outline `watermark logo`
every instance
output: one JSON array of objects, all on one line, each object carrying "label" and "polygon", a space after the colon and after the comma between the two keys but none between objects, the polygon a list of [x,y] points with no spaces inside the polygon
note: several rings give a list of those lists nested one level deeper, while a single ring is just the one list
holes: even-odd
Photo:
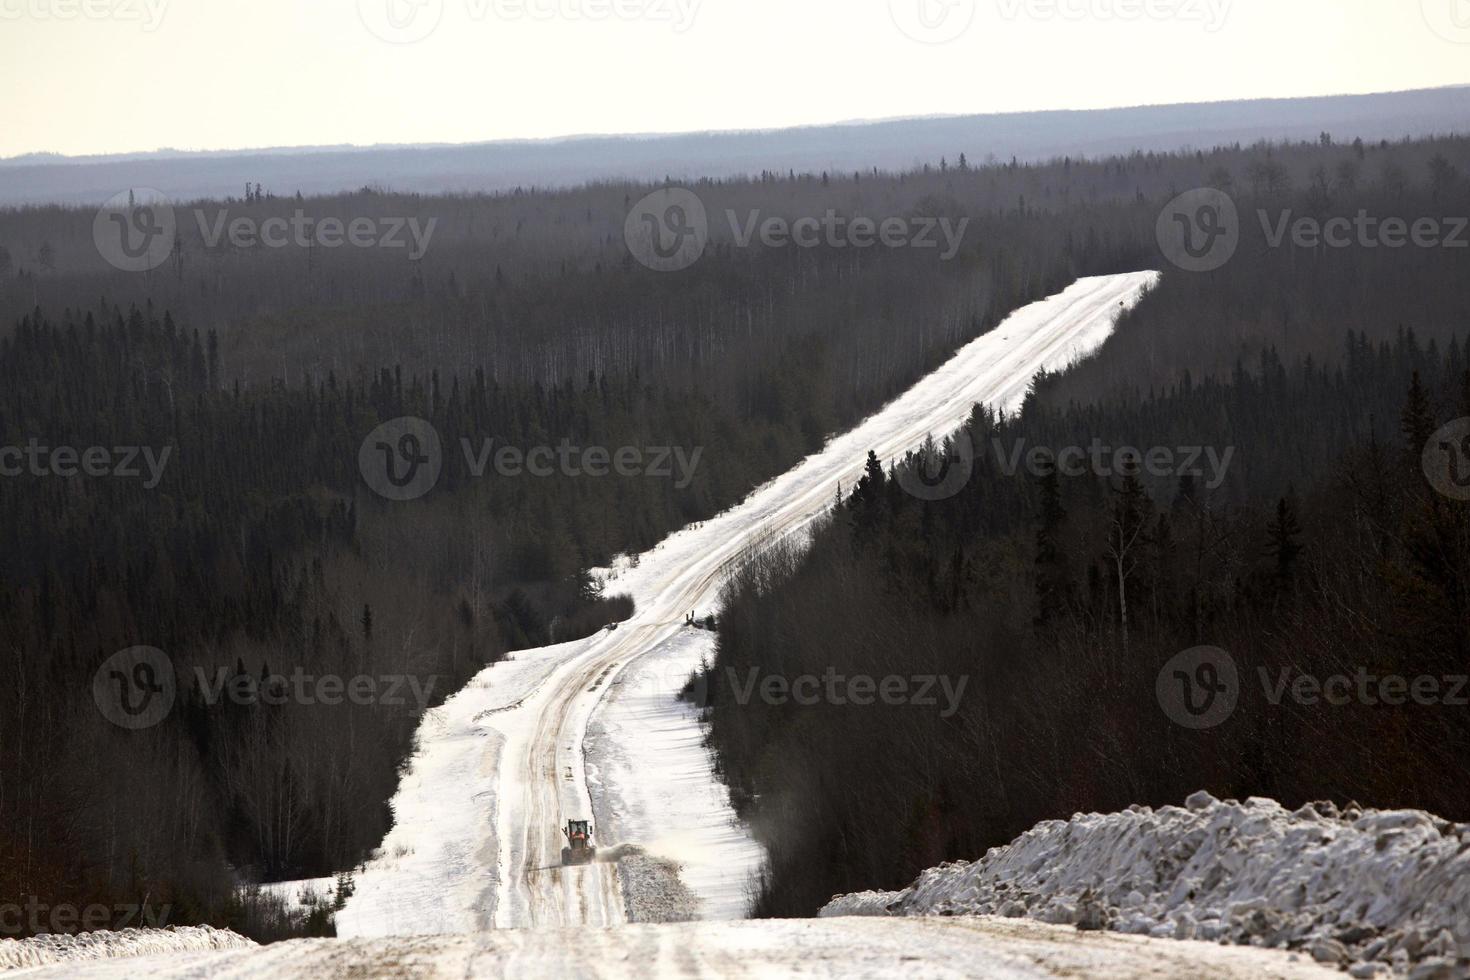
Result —
[{"label": "watermark logo", "polygon": [[422,225],[417,217],[356,217],[348,219],[332,216],[318,219],[297,208],[289,217],[282,215],[259,219],[249,216],[230,217],[228,209],[220,209],[211,217],[202,209],[195,209],[194,214],[200,237],[206,248],[218,249],[226,242],[235,249],[248,250],[260,247],[275,249],[291,247],[336,249],[345,246],[356,248],[406,249],[409,261],[417,261],[426,254],[438,223],[438,217],[431,217]]},{"label": "watermark logo", "polygon": [[709,681],[709,672],[705,669],[705,665],[701,663],[699,668],[688,674],[683,683],[678,690],[678,697],[693,709],[702,712],[710,707],[712,703]]},{"label": "watermark logo", "polygon": [[1446,40],[1458,44],[1470,44],[1470,0],[1420,0],[1425,21],[1434,32]]},{"label": "watermark logo", "polygon": [[143,903],[120,903],[111,905],[95,903],[80,906],[70,903],[52,903],[44,901],[38,896],[30,895],[23,902],[0,903],[0,936],[67,934],[105,930],[117,931],[138,927],[161,929],[167,925],[172,911],[172,903],[151,905],[146,898]]},{"label": "watermark logo", "polygon": [[909,218],[890,216],[880,220],[865,216],[848,218],[830,209],[822,216],[807,215],[790,220],[780,216],[763,216],[759,209],[751,211],[742,219],[734,209],[725,212],[734,244],[740,248],[749,248],[757,239],[765,248],[781,248],[791,246],[808,249],[820,247],[868,249],[877,246],[888,248],[943,249],[939,256],[942,262],[952,260],[959,252],[971,219],[965,216],[956,221],[948,217],[917,216]]},{"label": "watermark logo", "polygon": [[[554,478],[640,477],[672,480],[676,490],[685,490],[695,479],[705,447],[659,446],[580,446],[565,438],[555,445],[541,443],[528,448],[498,443],[496,438],[473,439],[462,436],[458,442],[468,476],[480,480],[492,474],[507,478]],[[371,489],[390,500],[407,501],[422,497],[435,487],[441,474],[445,454],[438,432],[428,420],[406,416],[378,426],[361,444],[358,461],[363,478]]]},{"label": "watermark logo", "polygon": [[917,454],[911,454],[906,465],[899,467],[897,479],[901,488],[911,496],[922,501],[935,502],[951,498],[958,494],[969,481],[974,472],[975,452],[973,442],[967,430],[959,430],[942,447],[932,446]]},{"label": "watermark logo", "polygon": [[145,490],[151,490],[160,485],[175,447],[120,446],[112,447],[49,446],[33,436],[25,445],[0,446],[0,477],[74,478],[82,476],[96,478],[140,479]]},{"label": "watermark logo", "polygon": [[94,675],[92,688],[94,700],[99,710],[107,720],[124,729],[140,730],[152,727],[164,719],[171,710],[176,696],[176,681],[172,660],[161,650],[148,646],[136,646],[115,653],[102,664]]},{"label": "watermark logo", "polygon": [[483,20],[488,14],[500,21],[530,20],[543,22],[553,20],[602,22],[612,19],[627,21],[643,21],[671,24],[676,33],[682,34],[692,27],[702,0],[465,0],[471,20]]},{"label": "watermark logo", "polygon": [[1236,205],[1230,196],[1214,188],[1199,188],[1180,195],[1168,203],[1160,213],[1156,226],[1156,237],[1162,254],[1178,268],[1191,272],[1207,272],[1221,268],[1233,257],[1239,245],[1241,229]]},{"label": "watermark logo", "polygon": [[[1470,675],[1458,674],[1412,676],[1374,673],[1362,665],[1353,672],[1318,676],[1289,667],[1273,670],[1260,665],[1255,671],[1265,704],[1277,709],[1288,703],[1303,707],[1345,707],[1353,705],[1368,708],[1399,707],[1408,705],[1443,708],[1470,707]],[[1227,720],[1235,710],[1244,687],[1233,659],[1220,648],[1204,646],[1182,652],[1169,661],[1160,672],[1155,685],[1159,703],[1170,720],[1183,727],[1196,730],[1212,729]]]},{"label": "watermark logo", "polygon": [[911,495],[926,502],[947,499],[959,493],[973,474],[976,459],[990,452],[1000,474],[1012,478],[1023,472],[1035,478],[1053,473],[1073,479],[1089,475],[1107,479],[1134,474],[1162,480],[1187,476],[1200,479],[1205,489],[1216,490],[1226,481],[1237,448],[1196,445],[1137,447],[1112,445],[1095,436],[1088,445],[1077,444],[1059,447],[1029,445],[1024,438],[1009,441],[994,436],[987,447],[976,450],[966,430],[960,430],[943,450],[926,450],[911,455],[898,470],[898,484]]},{"label": "watermark logo", "polygon": [[1141,20],[1172,21],[1203,24],[1206,33],[1214,33],[1223,28],[1233,0],[997,0],[1003,19],[1014,21],[1023,15],[1031,20],[1102,21],[1136,22]]},{"label": "watermark logo", "polygon": [[625,221],[625,241],[634,258],[649,269],[661,272],[676,272],[692,266],[703,254],[709,241],[709,224],[703,201],[691,190],[675,187],[652,192],[633,205]]},{"label": "watermark logo", "polygon": [[[614,19],[628,22],[639,21],[669,24],[676,33],[683,34],[693,26],[701,0],[463,0],[455,9],[467,21],[478,24],[490,19],[500,23],[564,21],[585,21],[599,23]],[[444,20],[446,0],[358,0],[358,16],[368,31],[385,42],[403,45],[421,41],[433,34]]]},{"label": "watermark logo", "polygon": [[383,41],[394,44],[411,44],[425,39],[437,29],[444,12],[444,0],[358,0],[358,16],[368,31]]},{"label": "watermark logo", "polygon": [[26,18],[38,21],[73,22],[78,20],[128,22],[140,23],[142,31],[150,33],[156,31],[161,24],[170,0],[0,0],[0,21],[16,21]]},{"label": "watermark logo", "polygon": [[[191,212],[201,241],[206,249],[218,250],[227,245],[237,250],[299,248],[373,248],[406,250],[408,259],[416,262],[426,254],[438,224],[437,216],[422,222],[415,216],[351,217],[313,217],[298,207],[290,214],[259,218],[248,215],[231,216],[228,208],[196,208]],[[158,191],[136,188],[114,196],[98,212],[94,220],[94,241],[100,254],[110,264],[123,271],[146,273],[166,261],[178,245],[179,216]]]},{"label": "watermark logo", "polygon": [[174,210],[162,193],[150,188],[138,188],[121,192],[108,200],[94,216],[93,239],[99,254],[112,266],[125,272],[148,272],[163,264],[173,251],[176,239],[177,225]]},{"label": "watermark logo", "polygon": [[306,706],[336,706],[340,705],[401,707],[409,705],[408,694],[420,715],[427,710],[440,677],[432,674],[423,679],[416,675],[398,674],[373,675],[361,674],[348,677],[332,673],[316,675],[296,666],[290,675],[274,673],[259,677],[249,673],[232,674],[230,668],[218,667],[211,674],[202,667],[195,667],[193,673],[204,704],[212,708],[226,700],[239,707],[279,706],[291,703]]},{"label": "watermark logo", "polygon": [[680,446],[622,446],[614,450],[603,446],[578,447],[565,438],[555,447],[548,444],[533,446],[528,451],[512,445],[496,446],[493,438],[483,439],[478,448],[469,437],[462,437],[460,443],[469,473],[475,478],[483,478],[492,468],[500,476],[513,478],[527,475],[543,479],[557,475],[570,478],[606,476],[664,478],[673,479],[676,490],[686,489],[693,482],[704,448],[695,446],[691,452]]},{"label": "watermark logo", "polygon": [[1423,471],[1431,486],[1438,492],[1448,498],[1460,501],[1470,501],[1470,417],[1464,417],[1451,422],[1440,429],[1427,442],[1422,455]]},{"label": "watermark logo", "polygon": [[1425,707],[1449,707],[1462,708],[1470,706],[1470,675],[1457,674],[1408,676],[1399,674],[1373,674],[1364,666],[1359,666],[1351,676],[1341,673],[1321,677],[1284,668],[1272,674],[1265,666],[1257,669],[1265,700],[1273,707],[1279,707],[1287,700],[1304,707],[1357,705],[1371,708],[1413,705]]},{"label": "watermark logo", "polygon": [[[669,723],[669,707],[675,707],[681,711],[699,716],[711,706],[710,666],[707,661],[691,662],[687,656],[675,654],[671,656],[656,655],[629,667],[612,682],[626,723],[630,727],[655,731],[664,730]],[[605,634],[615,643],[624,634],[618,630]],[[618,624],[622,630],[628,628],[626,624]]]},{"label": "watermark logo", "polygon": [[[1255,211],[1264,245],[1271,250],[1287,247],[1310,250],[1359,248],[1365,250],[1414,248],[1456,250],[1470,249],[1470,216],[1376,216],[1361,208],[1353,215],[1339,215],[1324,219],[1286,209],[1274,211],[1262,208]],[[1228,195],[1213,189],[1193,190],[1173,200],[1160,214],[1157,226],[1158,243],[1165,257],[1180,268],[1194,273],[1219,269],[1233,257],[1239,245],[1242,229],[1237,209]]]},{"label": "watermark logo", "polygon": [[1288,209],[1273,217],[1265,210],[1258,211],[1258,216],[1266,243],[1272,249],[1280,248],[1288,242],[1299,249],[1345,249],[1354,247],[1371,250],[1380,248],[1397,249],[1411,245],[1417,248],[1470,249],[1469,227],[1470,218],[1449,216],[1441,217],[1422,216],[1412,220],[1397,216],[1378,218],[1361,208],[1353,218],[1338,216],[1322,221],[1310,216],[1294,217],[1294,212]]},{"label": "watermark logo", "polygon": [[[731,208],[724,211],[732,246],[743,249],[759,246],[769,249],[794,248],[869,249],[874,248],[936,250],[941,261],[950,261],[960,253],[970,221],[970,217],[926,216],[846,216],[831,208],[821,215],[811,214],[789,217],[764,213],[756,208],[742,214]],[[696,263],[706,250],[712,232],[708,211],[700,198],[688,189],[673,188],[648,194],[631,209],[625,223],[625,239],[631,254],[642,264],[656,271],[680,271]]]},{"label": "watermark logo", "polygon": [[900,31],[913,40],[927,44],[943,44],[955,40],[967,32],[976,18],[977,0],[888,0],[891,18]]},{"label": "watermark logo", "polygon": [[817,705],[866,707],[880,704],[892,707],[936,708],[940,718],[948,719],[958,712],[970,678],[967,674],[958,676],[926,674],[874,676],[862,673],[849,675],[838,672],[835,667],[829,667],[821,674],[804,674],[791,678],[784,675],[764,672],[753,665],[743,675],[731,667],[725,668],[726,682],[736,703],[744,707],[758,699],[763,705],[780,707],[792,704],[801,707],[812,707]]},{"label": "watermark logo", "polygon": [[440,436],[432,424],[421,418],[405,416],[384,423],[373,430],[362,443],[359,452],[359,468],[365,482],[375,492],[386,499],[399,502],[415,500],[429,493],[437,483],[444,463]]},{"label": "watermark logo", "polygon": [[1211,729],[1225,722],[1233,714],[1238,703],[1240,688],[1237,668],[1233,658],[1225,651],[1215,646],[1199,646],[1184,651],[1171,658],[1160,671],[1156,680],[1156,695],[1161,708],[1170,720],[1183,727],[1195,730]]}]

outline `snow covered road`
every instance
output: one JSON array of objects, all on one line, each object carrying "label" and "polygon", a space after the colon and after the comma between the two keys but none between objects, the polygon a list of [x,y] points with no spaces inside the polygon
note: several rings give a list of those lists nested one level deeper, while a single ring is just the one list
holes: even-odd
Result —
[{"label": "snow covered road", "polygon": [[1279,951],[1091,932],[1022,920],[959,917],[955,918],[853,918],[629,925],[614,929],[500,930],[472,935],[381,938],[369,940],[302,940],[249,949],[70,964],[37,972],[86,980],[147,976],[159,980],[211,977],[250,980],[287,975],[320,978],[522,978],[567,977],[642,980],[666,977],[948,978],[979,977],[1006,980],[1088,977],[1096,980],[1214,978],[1218,980],[1340,980],[1344,975]]},{"label": "snow covered road", "polygon": [[[869,449],[888,461],[958,428],[977,401],[1014,410],[1037,371],[1061,369],[1103,343],[1123,310],[1137,303],[1158,274],[1145,272],[1080,280],[1063,292],[1018,311],[989,333],[965,346],[945,365],[855,428],[713,519],[675,533],[649,552],[603,573],[607,591],[632,595],[638,609],[630,622],[586,640],[519,654],[512,661],[492,666],[422,722],[419,750],[394,799],[395,826],[338,919],[340,935],[349,936],[466,932],[489,928],[617,924],[627,919],[614,865],[560,866],[561,829],[567,819],[593,817],[583,745],[590,721],[627,665],[676,635],[689,611],[711,612],[728,571],[755,545],[800,532],[829,507],[838,487],[854,485]],[[624,826],[625,842],[642,843],[658,833],[654,828]],[[639,778],[657,780],[660,773],[644,771]]]},{"label": "snow covered road", "polygon": [[1159,277],[1144,272],[1086,279],[1014,314],[883,409],[719,516],[675,533],[649,552],[599,572],[609,594],[629,593],[637,604],[632,620],[588,639],[520,653],[485,670],[421,722],[416,749],[392,802],[395,826],[355,882],[355,892],[337,916],[339,940],[295,942],[256,949],[115,961],[71,966],[72,976],[454,975],[583,976],[789,974],[863,976],[1321,976],[1315,969],[1268,954],[1123,936],[1085,935],[1036,923],[973,919],[893,920],[861,919],[630,925],[616,862],[562,868],[560,829],[568,818],[596,818],[618,834],[613,841],[597,826],[598,843],[652,846],[691,826],[694,852],[718,856],[724,866],[687,866],[681,876],[705,920],[743,915],[744,883],[759,866],[760,850],[738,826],[701,744],[698,717],[673,703],[679,677],[649,675],[647,663],[686,672],[709,645],[684,623],[687,612],[712,613],[725,577],[754,547],[803,532],[860,476],[869,450],[888,462],[960,427],[976,402],[1014,411],[1038,370],[1060,370],[1096,349]]}]

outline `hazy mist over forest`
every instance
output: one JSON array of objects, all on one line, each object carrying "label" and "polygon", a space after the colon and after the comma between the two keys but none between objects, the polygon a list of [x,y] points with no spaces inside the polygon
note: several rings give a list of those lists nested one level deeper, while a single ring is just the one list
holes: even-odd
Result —
[{"label": "hazy mist over forest", "polygon": [[1470,86],[1385,94],[912,119],[779,130],[422,146],[285,148],[268,152],[157,153],[75,158],[21,157],[0,161],[0,203],[101,203],[123,186],[149,187],[179,201],[237,195],[248,181],[280,194],[326,194],[368,186],[417,193],[493,192],[522,187],[556,188],[593,181],[722,178],[789,172],[899,171],[965,152],[974,163],[1168,151],[1256,141],[1314,139],[1321,132],[1349,132],[1366,140],[1394,140],[1470,130]]}]

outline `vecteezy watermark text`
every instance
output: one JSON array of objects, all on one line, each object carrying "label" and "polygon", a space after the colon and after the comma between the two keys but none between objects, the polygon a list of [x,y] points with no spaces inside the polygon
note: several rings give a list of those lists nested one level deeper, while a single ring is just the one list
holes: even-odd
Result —
[{"label": "vecteezy watermark text", "polygon": [[1208,33],[1218,32],[1224,25],[1232,5],[1232,0],[996,0],[1002,18],[1011,22],[1024,17],[1031,20],[1102,21],[1136,22],[1144,20],[1175,21],[1201,24]]},{"label": "vecteezy watermark text", "polygon": [[139,23],[144,32],[155,32],[161,24],[170,0],[0,0],[0,21],[17,21],[23,19],[39,21],[69,22],[79,20],[129,22]]},{"label": "vecteezy watermark text", "polygon": [[49,903],[32,894],[22,902],[0,903],[0,935],[18,936],[23,935],[66,934],[104,930],[120,930],[132,927],[162,928],[167,925],[172,908],[170,903],[152,905],[146,900],[141,903],[92,903],[79,906],[71,903]]},{"label": "vecteezy watermark text", "polygon": [[1321,704],[1340,707],[1356,703],[1367,707],[1407,705],[1461,707],[1470,706],[1470,675],[1420,675],[1412,677],[1391,673],[1379,675],[1360,665],[1352,675],[1338,673],[1323,678],[1285,668],[1272,672],[1263,667],[1257,670],[1267,702],[1276,707],[1288,698],[1298,704],[1306,706]]},{"label": "vecteezy watermark text", "polygon": [[766,705],[781,706],[789,703],[807,707],[823,704],[835,706],[870,706],[879,703],[890,706],[937,707],[941,718],[952,717],[958,709],[969,680],[968,674],[955,678],[946,675],[888,675],[878,678],[865,674],[844,675],[831,666],[822,675],[804,674],[791,678],[779,674],[763,673],[759,667],[750,667],[743,678],[734,668],[726,668],[727,679],[736,702],[744,707],[757,697]]},{"label": "vecteezy watermark text", "polygon": [[[702,0],[460,0],[455,6],[456,14],[475,24],[491,19],[502,23],[562,21],[604,22],[611,20],[668,23],[680,35],[692,27]],[[437,30],[444,18],[447,0],[358,0],[359,19],[367,30],[382,41],[394,44],[412,44],[426,39]]]},{"label": "vecteezy watermark text", "polygon": [[23,446],[0,446],[0,477],[19,477],[23,476],[71,478],[80,477],[132,479],[142,479],[144,489],[155,489],[162,479],[174,447],[120,446],[113,447],[93,446],[82,448],[71,446],[50,446],[33,437]]},{"label": "vecteezy watermark text", "polygon": [[[571,478],[617,476],[673,479],[676,490],[686,489],[693,481],[703,453],[703,447],[657,446],[579,446],[564,438],[557,445],[544,444],[526,448],[502,444],[492,437],[476,441],[463,436],[459,443],[469,477],[479,479],[492,472],[505,478],[560,476]],[[404,416],[379,425],[365,439],[359,450],[359,468],[366,484],[383,498],[396,501],[410,501],[426,495],[436,486],[444,464],[444,450],[437,429],[425,419]]]},{"label": "vecteezy watermark text", "polygon": [[496,473],[506,477],[530,476],[544,478],[559,475],[573,478],[615,475],[626,477],[674,478],[676,489],[686,489],[692,482],[704,448],[696,446],[691,452],[682,447],[656,446],[646,447],[626,446],[611,450],[602,446],[582,447],[572,445],[569,440],[562,440],[557,446],[541,445],[526,450],[505,444],[497,449],[493,438],[484,439],[478,449],[469,438],[461,438],[461,445],[471,476],[483,477],[492,464]]},{"label": "vecteezy watermark text", "polygon": [[958,254],[971,218],[963,217],[956,222],[947,217],[888,217],[880,220],[867,217],[845,217],[830,209],[821,217],[807,216],[790,220],[777,216],[763,216],[759,209],[752,210],[743,219],[734,209],[724,212],[736,247],[747,248],[757,239],[767,248],[795,247],[804,248],[828,247],[865,249],[877,246],[888,248],[943,249],[939,257],[946,262]]},{"label": "vecteezy watermark text", "polygon": [[[1358,666],[1351,671],[1320,676],[1287,667],[1272,669],[1262,666],[1254,671],[1266,703],[1275,708],[1289,702],[1302,706],[1346,707],[1353,704],[1370,708],[1407,706],[1470,708],[1470,675],[1454,674],[1410,676]],[[1200,730],[1218,727],[1233,715],[1245,690],[1235,659],[1220,647],[1204,646],[1183,651],[1167,662],[1156,677],[1156,695],[1166,717],[1183,727]]]},{"label": "vecteezy watermark text", "polygon": [[427,709],[439,677],[435,674],[421,680],[417,675],[399,674],[341,676],[336,674],[312,674],[297,666],[289,675],[274,673],[261,677],[251,674],[235,674],[229,668],[217,667],[211,675],[204,667],[195,667],[194,671],[197,684],[205,704],[213,708],[225,699],[238,706],[266,705],[277,706],[288,704],[337,706],[345,703],[359,706],[380,705],[393,707],[408,705],[404,693],[412,693],[414,705],[420,713]]},{"label": "vecteezy watermark text", "polygon": [[[340,248],[403,250],[410,261],[418,261],[427,253],[439,220],[433,216],[422,222],[417,216],[312,216],[299,207],[287,215],[259,216],[235,214],[227,207],[211,209],[200,207],[192,210],[193,221],[205,249],[218,250],[226,245],[241,251],[290,248],[334,250]],[[99,254],[112,266],[126,272],[147,272],[162,266],[181,244],[178,213],[162,192],[148,188],[136,188],[114,195],[95,213],[92,238]]]},{"label": "vecteezy watermark text", "polygon": [[1470,248],[1470,238],[1467,234],[1470,217],[1420,217],[1412,220],[1399,217],[1378,218],[1361,208],[1353,218],[1341,216],[1323,220],[1309,216],[1296,216],[1289,208],[1272,217],[1264,208],[1257,213],[1267,243],[1270,248],[1280,248],[1288,239],[1292,245],[1302,249],[1331,248],[1397,249],[1405,247],[1459,249]]},{"label": "vecteezy watermark text", "polygon": [[[1266,248],[1277,249],[1289,246],[1305,250],[1358,248],[1367,250],[1412,248],[1457,250],[1470,248],[1470,217],[1450,215],[1381,216],[1360,208],[1353,216],[1342,215],[1326,218],[1298,214],[1292,209],[1270,210],[1262,208],[1255,213]],[[1234,256],[1242,240],[1243,224],[1233,198],[1215,188],[1201,188],[1184,193],[1168,203],[1160,213],[1156,228],[1157,241],[1164,256],[1177,267],[1192,272],[1209,272],[1223,267]]]},{"label": "vecteezy watermark text", "polygon": [[315,218],[298,208],[289,217],[275,216],[261,219],[250,216],[230,217],[229,210],[221,208],[210,217],[204,209],[195,209],[194,216],[202,240],[208,248],[218,248],[224,240],[237,249],[299,247],[408,249],[407,257],[415,262],[427,252],[438,222],[438,217],[430,217],[424,225],[415,217],[358,217],[347,219],[336,217]]},{"label": "vecteezy watermark text", "polygon": [[[1106,479],[1133,474],[1157,478],[1198,477],[1206,490],[1215,490],[1224,484],[1236,451],[1235,446],[1222,447],[1198,445],[1148,447],[1112,446],[1095,436],[1088,445],[1053,446],[1029,445],[1023,437],[1007,443],[1001,436],[992,437],[989,448],[999,472],[1011,478],[1024,471],[1035,478],[1052,473],[1074,478],[1089,474]],[[942,450],[912,458],[898,470],[898,483],[910,495],[929,502],[947,499],[959,493],[973,476],[977,456],[984,453],[976,450],[967,431],[960,431],[950,438]]]},{"label": "vecteezy watermark text", "polygon": [[[741,249],[758,245],[768,249],[825,247],[833,249],[907,248],[938,251],[941,262],[952,260],[960,252],[971,218],[939,216],[849,216],[830,209],[819,215],[780,216],[767,214],[756,208],[744,213],[728,208],[724,213],[731,243]],[[674,272],[691,267],[702,257],[712,236],[706,204],[691,190],[673,186],[653,192],[632,205],[624,223],[625,241],[635,260],[655,271]]]},{"label": "vecteezy watermark text", "polygon": [[[436,674],[423,678],[408,674],[356,675],[348,677],[333,673],[314,674],[298,666],[288,674],[238,672],[226,667],[207,668],[196,665],[192,670],[195,685],[205,706],[215,707],[226,701],[238,706],[324,705],[405,706],[411,702],[420,714],[427,709],[440,678]],[[122,650],[108,658],[95,672],[92,684],[94,700],[102,715],[118,727],[136,731],[154,727],[168,716],[176,700],[178,684],[173,659],[157,647],[139,646]]]},{"label": "vecteezy watermark text", "polygon": [[1079,477],[1088,473],[1105,478],[1137,473],[1159,478],[1188,476],[1204,478],[1205,489],[1216,489],[1223,485],[1236,450],[1233,445],[1219,449],[1213,446],[1157,446],[1141,449],[1129,446],[1113,447],[1095,436],[1088,446],[1075,445],[1058,448],[1039,446],[1028,447],[1025,439],[1016,439],[1008,449],[998,436],[992,439],[992,448],[1002,474],[1014,476],[1024,467],[1032,476],[1040,476],[1054,469],[1062,476]]}]

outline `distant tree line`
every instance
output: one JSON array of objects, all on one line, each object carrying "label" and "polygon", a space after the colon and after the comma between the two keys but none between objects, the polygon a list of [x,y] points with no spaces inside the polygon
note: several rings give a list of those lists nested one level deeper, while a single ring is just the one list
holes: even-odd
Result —
[{"label": "distant tree line", "polygon": [[[1382,807],[1422,807],[1456,820],[1470,815],[1470,794],[1457,774],[1470,747],[1463,678],[1470,663],[1470,504],[1431,489],[1420,456],[1440,424],[1470,415],[1470,362],[1463,344],[1423,345],[1407,332],[1381,344],[1350,334],[1339,363],[1282,362],[1268,349],[1224,377],[1172,384],[1138,399],[1052,408],[1037,391],[1015,418],[977,409],[964,433],[977,449],[974,473],[955,497],[929,503],[908,493],[903,482],[936,470],[945,447],[930,447],[886,473],[874,457],[803,555],[783,548],[758,557],[729,587],[707,685],[712,746],[739,808],[770,853],[757,908],[762,915],[810,915],[836,892],[905,886],[921,870],[947,860],[975,859],[1044,819],[1179,801],[1200,787],[1224,797],[1271,796],[1291,806],[1322,798]],[[736,685],[751,676],[825,675],[934,675],[969,679],[959,710],[945,718],[939,707],[738,701]],[[1032,472],[1009,473],[993,447],[1087,447],[1095,438],[1112,447],[1236,447],[1227,480],[1213,490],[1199,477],[1148,479],[1140,469],[1068,477],[1044,461]],[[1196,731],[1171,720],[1155,690],[1160,673],[1176,654],[1204,644],[1225,650],[1238,671],[1238,706],[1216,727]],[[1301,700],[1289,692],[1302,676],[1349,678],[1346,704],[1339,686]],[[1435,704],[1408,696],[1415,678],[1435,679]],[[1405,679],[1396,704],[1379,694],[1384,677]]]},{"label": "distant tree line", "polygon": [[[172,447],[158,487],[120,478],[0,477],[0,644],[17,682],[0,693],[0,893],[72,902],[172,901],[177,921],[209,921],[278,936],[281,923],[235,896],[238,881],[339,873],[361,861],[385,834],[398,766],[412,748],[416,706],[205,705],[193,671],[251,679],[292,672],[436,677],[435,701],[509,650],[566,639],[628,614],[627,603],[601,596],[585,571],[719,511],[875,409],[1016,308],[1088,275],[1161,266],[1153,228],[1163,201],[1203,182],[1232,188],[1246,211],[1257,197],[1350,211],[1359,204],[1463,213],[1470,140],[1264,146],[1035,165],[943,166],[909,173],[801,174],[694,184],[711,217],[710,249],[691,269],[665,275],[638,266],[622,241],[627,210],[653,187],[606,183],[563,192],[429,197],[368,191],[310,200],[253,186],[245,200],[182,203],[170,261],[145,275],[109,268],[92,242],[93,210],[42,206],[0,213],[0,446]],[[1243,357],[1241,385],[1282,361],[1333,378],[1351,329],[1358,361],[1377,363],[1407,325],[1428,366],[1464,322],[1466,284],[1439,255],[1306,255],[1247,242],[1225,270],[1205,276],[1174,275],[1127,321],[1105,357],[1040,385],[1033,412],[1138,411],[1168,390],[1203,399]],[[475,478],[459,441],[523,447],[560,444],[704,448],[689,486],[647,478]],[[846,216],[972,219],[953,262],[921,249],[736,247],[725,216],[820,217],[829,209]],[[418,262],[393,249],[239,248],[201,238],[192,208],[216,217],[438,218],[435,240]],[[179,669],[180,703],[156,728],[127,733],[103,719],[92,699],[93,674],[112,652],[141,643],[165,650]],[[445,471],[423,500],[389,504],[363,485],[357,449],[375,425],[407,414],[429,419],[443,440]],[[1249,465],[1274,496],[1300,467],[1284,449]],[[1317,423],[1307,458],[1328,461],[1362,431]],[[1233,506],[1264,506],[1233,472],[1219,495]],[[996,491],[1018,514],[1031,512],[1023,490]]]}]

